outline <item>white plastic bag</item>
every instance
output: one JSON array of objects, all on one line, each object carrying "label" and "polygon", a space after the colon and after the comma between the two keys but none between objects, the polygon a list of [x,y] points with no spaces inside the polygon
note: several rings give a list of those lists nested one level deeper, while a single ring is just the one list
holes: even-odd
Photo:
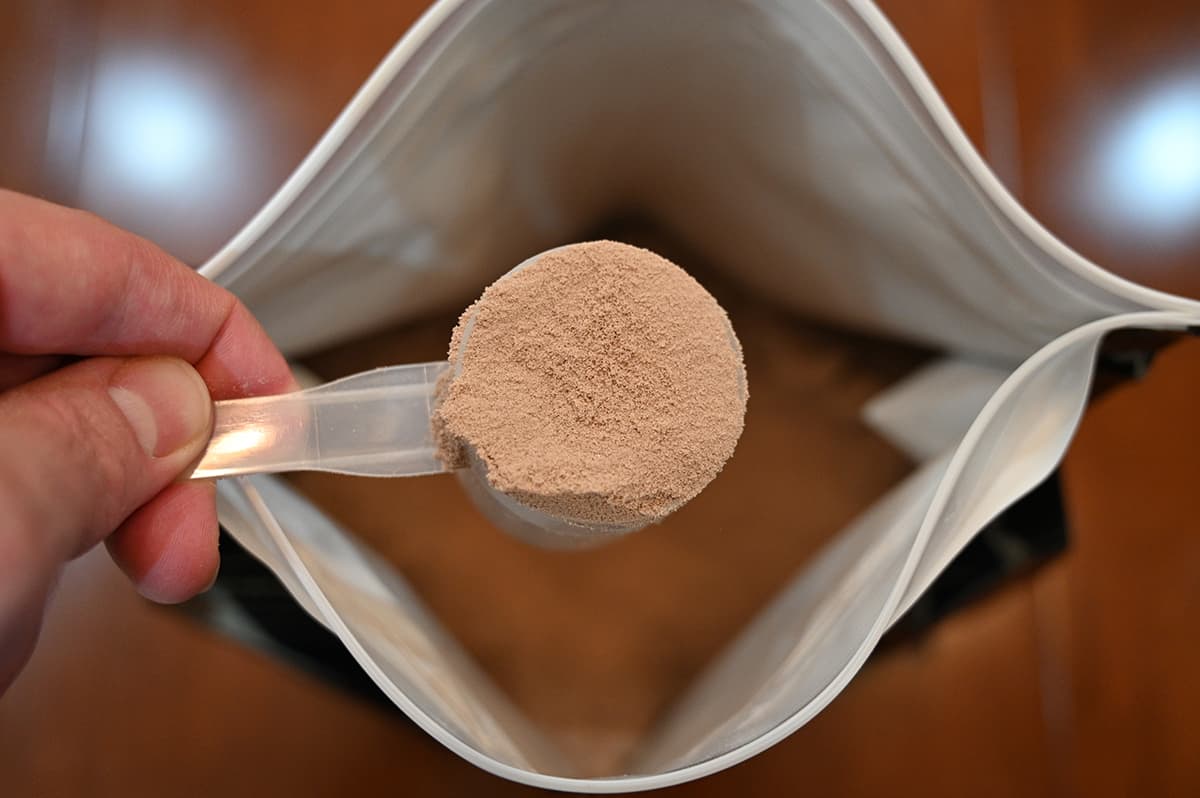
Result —
[{"label": "white plastic bag", "polygon": [[842,533],[738,639],[690,690],[620,772],[589,779],[554,739],[525,720],[442,628],[400,576],[283,483],[270,477],[223,481],[219,490],[221,522],[270,568],[307,611],[337,634],[379,687],[429,733],[481,768],[537,786],[600,792],[655,788],[712,773],[768,747],[812,718],[847,684],[887,629],[981,527],[1047,476],[1061,459],[1084,408],[1100,339],[1110,331],[1131,327],[1174,330],[1200,324],[1200,305],[1121,280],[1064,247],[1020,208],[982,163],[895,32],[867,0],[698,0],[684,8],[671,0],[447,0],[436,5],[399,43],[276,197],[201,271],[241,295],[288,354],[298,354],[473,295],[505,265],[578,234],[614,209],[632,207],[665,225],[750,287],[769,293],[801,314],[985,358],[998,370],[998,387],[971,424],[913,474]]}]

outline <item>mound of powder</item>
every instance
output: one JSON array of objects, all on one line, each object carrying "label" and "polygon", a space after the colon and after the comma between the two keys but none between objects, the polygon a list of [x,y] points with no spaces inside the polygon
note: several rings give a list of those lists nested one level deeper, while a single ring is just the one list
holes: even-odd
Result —
[{"label": "mound of powder", "polygon": [[529,507],[578,523],[643,524],[661,519],[695,496],[717,475],[734,450],[743,427],[747,393],[741,348],[723,309],[703,287],[679,267],[648,250],[608,241],[572,245],[551,251],[494,283],[462,315],[451,339],[448,376],[440,387],[434,423],[443,460],[460,467],[472,451],[484,462],[490,485]]}]

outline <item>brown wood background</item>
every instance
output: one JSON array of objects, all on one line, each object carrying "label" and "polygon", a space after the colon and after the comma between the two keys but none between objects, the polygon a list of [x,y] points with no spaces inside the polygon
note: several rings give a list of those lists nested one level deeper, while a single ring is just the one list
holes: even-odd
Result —
[{"label": "brown wood background", "polygon": [[[1120,388],[1092,407],[1068,458],[1065,475],[1074,534],[1071,552],[1048,568],[952,619],[924,638],[875,658],[844,695],[810,725],[764,755],[707,780],[672,790],[677,794],[961,795],[1175,795],[1200,793],[1200,645],[1192,634],[1200,607],[1200,340],[1166,351],[1144,383]],[[372,0],[341,6],[316,0],[7,0],[0,14],[0,185],[86,207],[149,236],[190,262],[202,261],[262,203],[305,153],[386,50],[422,10],[421,0]],[[416,795],[530,793],[470,767],[407,725],[138,600],[102,554],[91,554],[67,569],[34,661],[0,704],[0,795],[333,795],[387,792]],[[883,4],[994,169],[1041,221],[1081,252],[1119,273],[1158,287],[1200,297],[1200,214],[1182,205],[1155,218],[1112,216],[1129,198],[1100,180],[1111,131],[1169,86],[1200,82],[1200,5],[1190,0],[888,0]],[[198,144],[192,171],[164,184],[144,185],[123,175],[105,144],[146,63],[167,64],[220,108],[222,124]],[[1200,144],[1183,141],[1180,168]]]}]

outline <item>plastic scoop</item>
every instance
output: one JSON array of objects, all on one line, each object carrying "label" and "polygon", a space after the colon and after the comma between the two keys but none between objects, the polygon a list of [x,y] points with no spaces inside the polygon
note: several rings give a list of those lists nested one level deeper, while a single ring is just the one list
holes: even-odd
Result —
[{"label": "plastic scoop", "polygon": [[[377,477],[420,476],[448,471],[432,429],[440,377],[464,380],[464,364],[487,292],[455,329],[456,348],[450,361],[381,368],[290,394],[216,402],[213,436],[192,477],[211,478],[267,472],[318,471]],[[579,486],[571,483],[539,493],[540,483],[526,491],[531,501],[517,500],[525,486],[519,486],[511,495],[495,488],[460,415],[453,443],[458,450],[446,457],[462,467],[457,474],[475,505],[498,526],[527,541],[552,548],[587,546],[643,528],[678,507],[662,505],[660,496],[674,496],[656,482],[647,489],[659,504],[646,511],[609,513],[606,506],[576,515]],[[628,252],[613,253],[602,248],[640,252],[655,261],[642,267],[686,292],[702,290],[676,266],[650,253],[610,241],[567,246],[588,248],[585,261],[556,261],[553,265],[596,273],[594,248],[599,247],[619,265]],[[740,366],[740,347],[727,318],[708,296],[720,320],[713,317],[706,304],[699,307],[698,318],[709,318],[706,334],[720,334],[719,326],[728,338],[730,356],[737,355],[739,373],[736,388],[745,407],[745,378]],[[485,399],[466,414],[468,430],[476,418],[506,426],[510,417],[497,415],[504,406],[489,390],[474,395]],[[506,368],[505,358],[495,359],[496,348],[510,345],[515,331],[505,328],[499,339],[493,326],[481,345],[486,368]],[[556,250],[552,249],[527,259],[506,273],[490,290]],[[503,446],[484,436],[490,463],[499,468],[496,454]],[[576,297],[576,310],[586,317],[590,292]],[[700,468],[697,492],[715,475]],[[510,284],[507,297],[529,288],[524,281]],[[673,394],[659,400],[677,412],[678,398]],[[506,323],[520,326],[524,319],[519,308]],[[567,497],[562,515],[555,514],[559,497]],[[619,443],[615,457],[627,456],[627,445]],[[571,457],[569,444],[558,455]],[[571,279],[584,279],[584,275],[567,272]],[[507,396],[519,408],[523,399]]]}]

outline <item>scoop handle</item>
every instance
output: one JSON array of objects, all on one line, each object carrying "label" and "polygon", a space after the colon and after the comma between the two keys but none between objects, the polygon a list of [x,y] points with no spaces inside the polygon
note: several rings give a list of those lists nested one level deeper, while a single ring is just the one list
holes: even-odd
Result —
[{"label": "scoop handle", "polygon": [[272,396],[214,402],[214,431],[207,448],[190,478],[213,478],[244,474],[295,471],[320,471],[367,476],[392,477],[439,473],[447,470],[436,455],[430,423],[437,380],[449,366],[443,362],[388,367],[353,375],[307,390]]}]

